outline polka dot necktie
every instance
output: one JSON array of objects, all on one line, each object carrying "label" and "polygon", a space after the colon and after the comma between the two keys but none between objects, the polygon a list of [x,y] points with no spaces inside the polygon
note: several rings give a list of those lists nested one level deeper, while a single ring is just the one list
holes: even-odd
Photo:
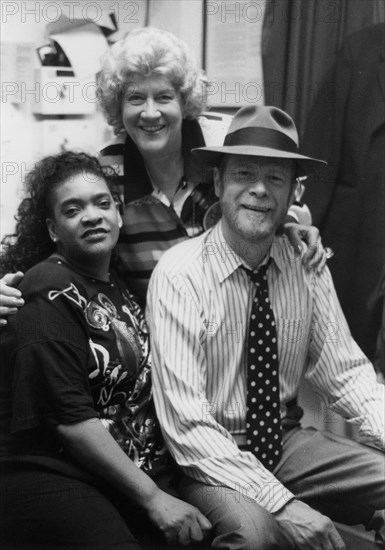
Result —
[{"label": "polka dot necktie", "polygon": [[250,316],[248,341],[247,366],[247,399],[246,426],[247,450],[251,451],[262,463],[266,468],[272,471],[280,459],[282,446],[279,389],[278,359],[277,338],[275,320],[268,293],[267,269],[269,264],[264,264],[256,273],[244,268],[257,289],[255,295]]}]

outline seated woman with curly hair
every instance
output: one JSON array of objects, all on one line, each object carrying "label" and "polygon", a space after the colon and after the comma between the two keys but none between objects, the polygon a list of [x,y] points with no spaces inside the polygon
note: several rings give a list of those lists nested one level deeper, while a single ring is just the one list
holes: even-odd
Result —
[{"label": "seated woman with curly hair", "polygon": [[97,158],[69,152],[42,159],[27,176],[28,197],[19,208],[15,242],[8,244],[1,262],[2,270],[21,268],[28,270],[20,285],[26,303],[2,331],[1,352],[0,481],[1,547],[9,549],[47,549],[72,548],[128,550],[141,548],[130,530],[139,521],[140,511],[163,533],[168,541],[185,544],[203,538],[203,531],[210,528],[210,523],[198,510],[162,490],[156,482],[167,477],[172,465],[163,445],[152,403],[148,333],[141,310],[123,282],[114,271],[111,259],[119,234],[121,219],[111,192],[112,171],[101,167]]}]

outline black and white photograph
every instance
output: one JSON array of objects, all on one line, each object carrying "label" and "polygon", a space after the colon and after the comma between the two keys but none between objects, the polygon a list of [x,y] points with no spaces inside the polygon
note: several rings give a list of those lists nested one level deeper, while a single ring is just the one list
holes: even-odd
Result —
[{"label": "black and white photograph", "polygon": [[0,548],[4,550],[216,550],[385,550],[385,0],[2,0],[0,27],[1,79],[0,298]]}]

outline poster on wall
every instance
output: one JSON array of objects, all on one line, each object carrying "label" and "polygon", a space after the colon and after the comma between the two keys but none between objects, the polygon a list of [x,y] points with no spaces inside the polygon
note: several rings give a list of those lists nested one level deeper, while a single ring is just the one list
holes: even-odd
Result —
[{"label": "poster on wall", "polygon": [[207,0],[204,6],[206,26],[205,41],[205,64],[210,83],[208,90],[208,105],[215,108],[227,107],[238,108],[248,104],[264,104],[262,57],[261,47],[263,22],[265,9],[265,1],[251,2],[247,0],[239,0],[235,2],[216,2]]}]

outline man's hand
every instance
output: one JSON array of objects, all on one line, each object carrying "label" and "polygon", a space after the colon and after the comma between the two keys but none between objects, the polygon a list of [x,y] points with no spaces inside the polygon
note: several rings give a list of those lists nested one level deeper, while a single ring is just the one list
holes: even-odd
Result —
[{"label": "man's hand", "polygon": [[7,324],[7,320],[2,318],[16,313],[20,307],[24,305],[24,301],[21,296],[21,292],[13,286],[17,285],[24,275],[21,271],[14,274],[6,274],[0,281],[0,326],[4,326]]},{"label": "man's hand", "polygon": [[284,224],[284,232],[288,237],[292,246],[298,253],[301,256],[304,267],[309,271],[314,271],[317,273],[321,273],[326,263],[326,260],[330,257],[332,253],[330,249],[324,249],[324,248],[321,242],[319,231],[315,226],[309,226],[288,222]]},{"label": "man's hand", "polygon": [[178,544],[187,545],[193,542],[198,542],[203,540],[212,526],[208,519],[195,507],[176,498],[164,492],[159,489],[148,503],[146,508],[150,518],[164,534],[168,543],[173,544],[180,543]]},{"label": "man's hand", "polygon": [[347,550],[341,538],[330,519],[314,510],[306,504],[298,500],[294,499],[278,512],[274,514],[275,518],[282,530],[283,534],[292,545],[300,550]]}]

